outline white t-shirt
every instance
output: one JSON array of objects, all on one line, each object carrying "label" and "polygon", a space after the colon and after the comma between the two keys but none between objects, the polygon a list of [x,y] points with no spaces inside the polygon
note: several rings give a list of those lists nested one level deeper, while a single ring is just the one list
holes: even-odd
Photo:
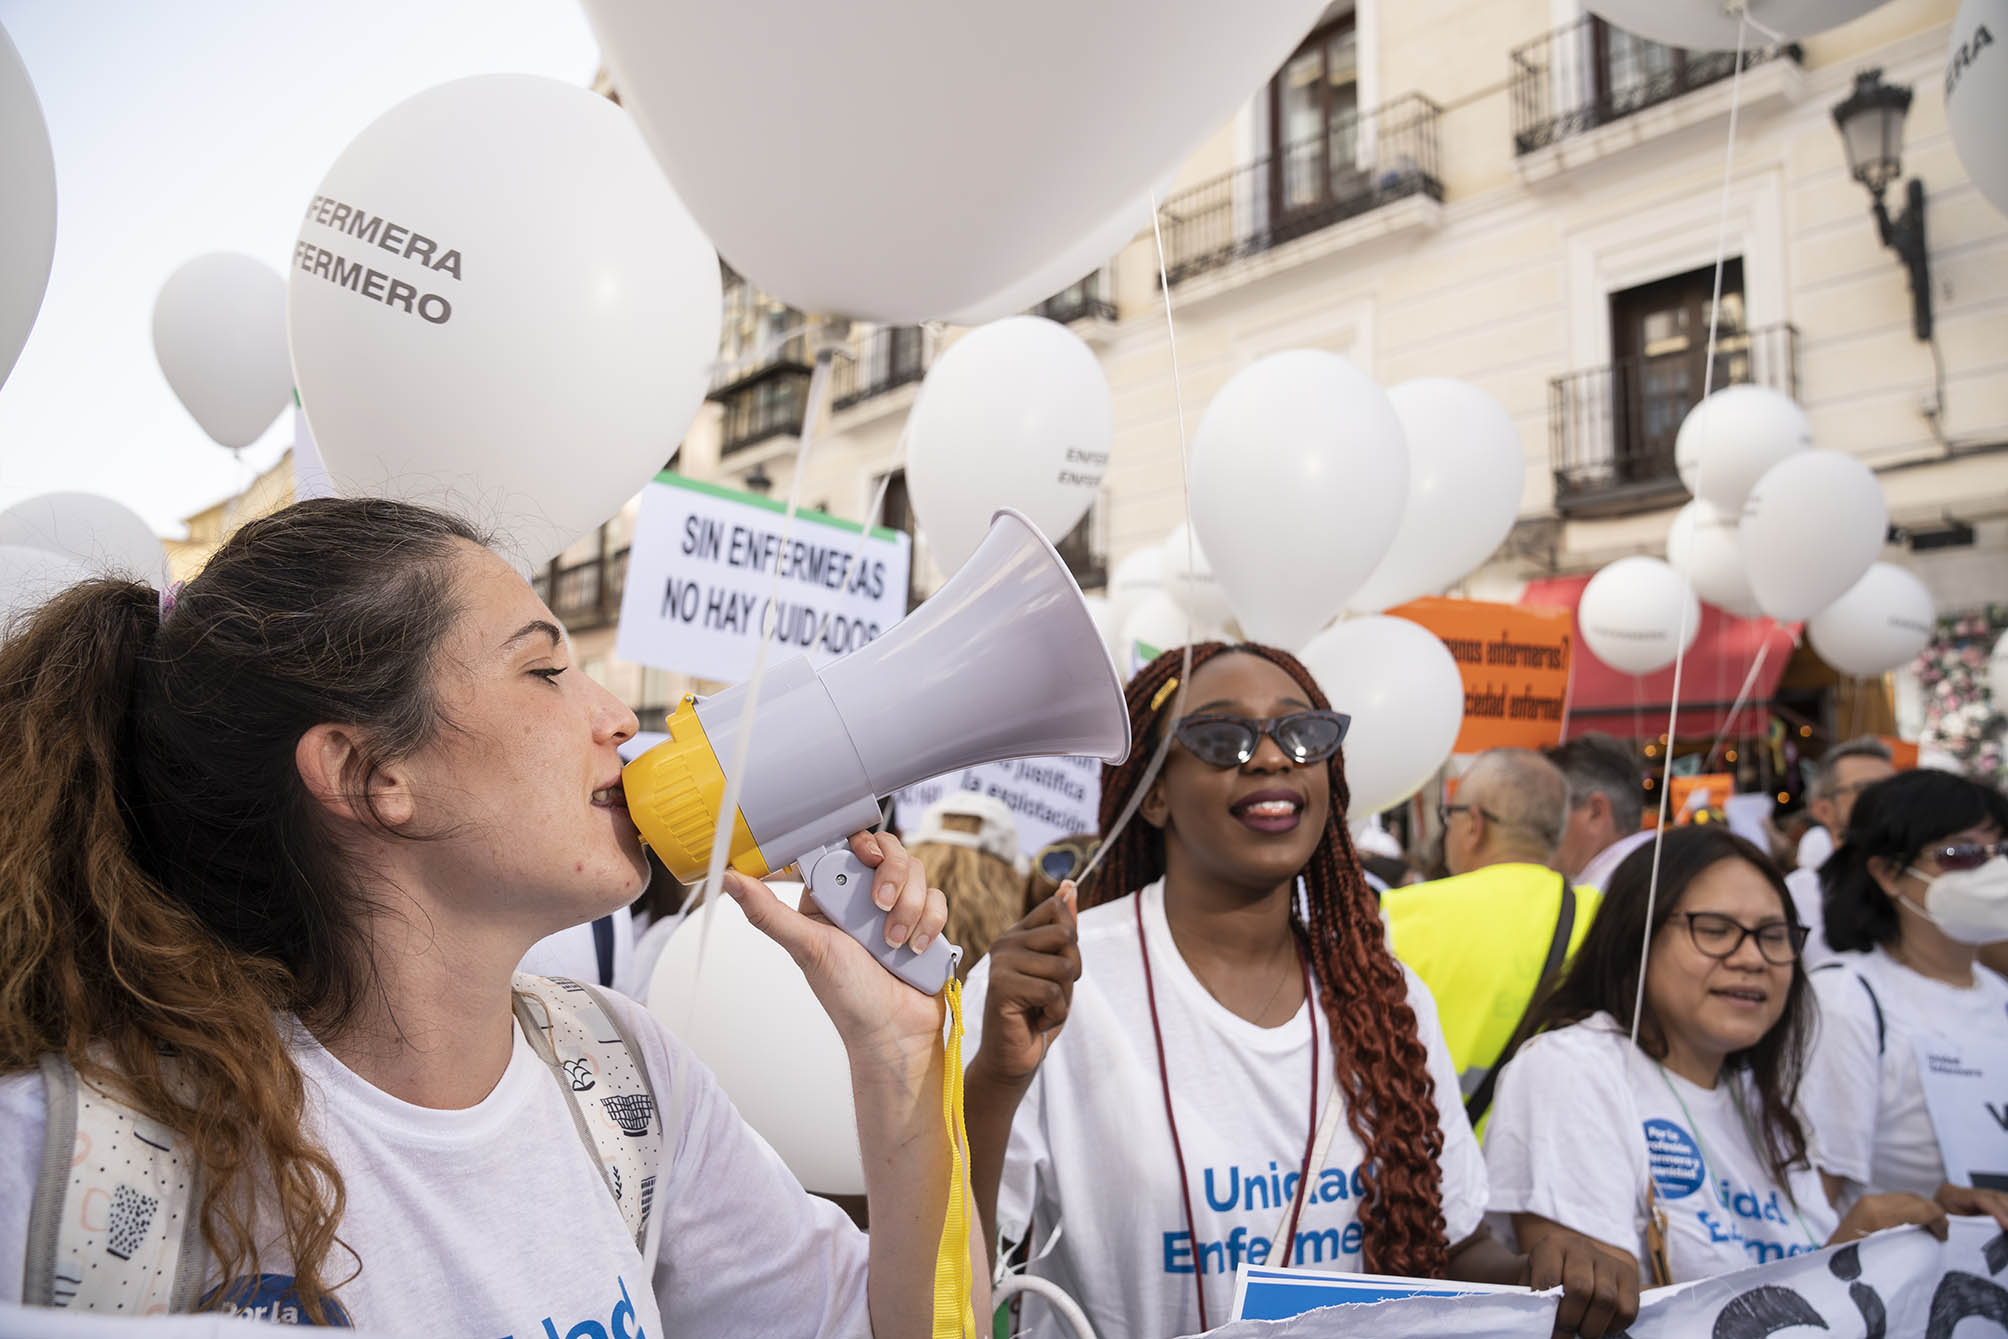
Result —
[{"label": "white t-shirt", "polygon": [[1531,1038],[1501,1072],[1483,1146],[1491,1178],[1490,1209],[1509,1235],[1511,1213],[1532,1213],[1633,1253],[1649,1283],[1646,1228],[1647,1177],[1654,1179],[1668,1225],[1668,1259],[1673,1283],[1697,1280],[1820,1249],[1839,1222],[1810,1163],[1791,1170],[1783,1187],[1771,1174],[1744,1113],[1760,1110],[1746,1076],[1726,1076],[1712,1091],[1660,1070],[1607,1014]]},{"label": "white t-shirt", "polygon": [[1572,882],[1578,887],[1589,887],[1601,892],[1607,888],[1610,878],[1627,857],[1639,847],[1653,840],[1655,832],[1649,829],[1619,838],[1594,856]]},{"label": "white t-shirt", "polygon": [[[1974,967],[1975,985],[1962,989],[1924,976],[1900,964],[1879,947],[1812,975],[1821,1008],[1815,1046],[1801,1090],[1804,1108],[1815,1115],[1824,1169],[1850,1183],[1848,1201],[1859,1193],[1908,1192],[1930,1197],[1946,1179],[1944,1164],[1919,1077],[1914,1041],[1920,1034],[1992,1040],[2008,1032],[2008,981],[1982,966]],[[1879,1053],[1876,1005],[1881,1006],[1883,1034]]]},{"label": "white t-shirt", "polygon": [[[1182,1336],[1200,1329],[1194,1282],[1195,1260],[1202,1264],[1210,1323],[1229,1317],[1236,1265],[1263,1262],[1296,1186],[1310,1129],[1311,1001],[1279,1028],[1260,1028],[1219,1005],[1192,972],[1170,936],[1159,882],[1140,895],[1166,1056],[1198,1239],[1197,1250],[1187,1235],[1173,1144],[1168,1130],[1137,937],[1134,897],[1084,911],[1079,926],[1083,968],[1064,1029],[1046,1057],[1016,1115],[998,1201],[999,1226],[1008,1238],[1023,1238],[1030,1219],[1040,1246],[1063,1224],[1056,1248],[1031,1267],[1077,1299],[1102,1338]],[[1484,1163],[1459,1101],[1456,1076],[1428,989],[1404,968],[1444,1127],[1443,1206],[1449,1243],[1455,1244],[1479,1228],[1485,1204]],[[1343,1271],[1361,1269],[1361,1231],[1356,1219],[1363,1151],[1342,1117],[1301,1212],[1293,1263]],[[967,1057],[977,1049],[990,968],[979,962],[966,985]],[[1027,1296],[1027,1335],[1071,1335],[1047,1305]],[[1333,1096],[1329,1031],[1319,1010],[1320,1116]]]},{"label": "white t-shirt", "polygon": [[1828,944],[1824,932],[1823,890],[1818,873],[1815,869],[1798,868],[1785,875],[1785,883],[1800,921],[1809,929],[1801,960],[1807,972],[1835,960],[1852,959],[1854,955],[1841,955]]},{"label": "white t-shirt", "polygon": [[[868,1333],[865,1239],[832,1203],[810,1198],[740,1119],[701,1062],[687,1062],[681,1111],[664,1111],[673,1154],[657,1181],[661,1246],[654,1261],[643,1261],[574,1122],[569,1100],[518,1029],[513,1055],[497,1087],[471,1109],[439,1110],[409,1105],[367,1084],[303,1033],[294,1053],[308,1083],[307,1119],[343,1174],[348,1202],[339,1235],[361,1257],[362,1272],[334,1294],[357,1328],[389,1334],[438,1333],[477,1339],[580,1334],[632,1339],[636,1336],[751,1334],[849,1336]],[[20,1301],[27,1226],[45,1127],[45,1100],[39,1072],[0,1077],[0,1301]],[[638,1004],[610,995],[609,1005],[642,1050],[658,1099],[669,1109],[679,1046]],[[260,1270],[291,1282],[288,1261],[266,1256]],[[337,1251],[327,1272],[340,1278],[348,1259]]]},{"label": "white t-shirt", "polygon": [[1836,842],[1832,833],[1824,826],[1816,825],[1807,830],[1802,836],[1795,851],[1795,860],[1797,868],[1816,872],[1836,850]]}]

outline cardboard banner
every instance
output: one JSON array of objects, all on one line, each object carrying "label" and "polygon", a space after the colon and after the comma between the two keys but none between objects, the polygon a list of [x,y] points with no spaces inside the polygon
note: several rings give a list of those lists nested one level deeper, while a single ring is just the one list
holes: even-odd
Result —
[{"label": "cardboard banner", "polygon": [[1453,751],[1467,755],[1495,748],[1548,748],[1561,741],[1567,707],[1573,639],[1572,612],[1487,602],[1428,597],[1389,609],[1387,613],[1419,624],[1439,636],[1457,661],[1465,686],[1465,714]]},{"label": "cardboard banner", "polygon": [[974,791],[1000,799],[1014,814],[1021,852],[1029,858],[1052,841],[1076,833],[1097,831],[1102,763],[1095,758],[1047,757],[984,764],[920,782],[896,793],[896,821],[903,834],[914,829],[924,811],[953,790]]},{"label": "cardboard banner", "polygon": [[792,536],[783,541],[782,503],[664,471],[645,489],[630,550],[615,653],[631,662],[733,684],[750,677],[761,636],[770,622],[776,626],[771,662],[804,653],[818,667],[873,640],[905,616],[911,554],[908,534],[879,527],[862,537],[860,524],[811,510],[798,510]]},{"label": "cardboard banner", "polygon": [[[1851,1243],[1644,1295],[1639,1316],[1627,1331],[1631,1339],[1763,1339],[1775,1333],[1822,1334],[1828,1339],[1962,1339],[2000,1333],[2008,1317],[2008,1238],[1990,1218],[1953,1217],[1945,1244],[1916,1227],[1894,1229]],[[1294,1320],[1237,1320],[1207,1333],[1213,1339],[1548,1339],[1558,1304],[1554,1293],[1488,1292],[1459,1296],[1427,1295],[1472,1284],[1410,1283],[1417,1291],[1404,1298],[1387,1286],[1347,1289],[1351,1276],[1257,1269],[1237,1285],[1244,1316],[1294,1316]],[[1370,1304],[1318,1305],[1349,1292],[1362,1297],[1395,1297]],[[1305,1276],[1312,1285],[1274,1281],[1273,1275]],[[1969,1317],[1982,1323],[1960,1328]]]},{"label": "cardboard banner", "polygon": [[1707,808],[1725,810],[1729,799],[1735,795],[1735,776],[1728,773],[1697,773],[1672,777],[1669,789],[1669,807],[1676,825],[1692,824],[1697,811],[1705,804]]}]

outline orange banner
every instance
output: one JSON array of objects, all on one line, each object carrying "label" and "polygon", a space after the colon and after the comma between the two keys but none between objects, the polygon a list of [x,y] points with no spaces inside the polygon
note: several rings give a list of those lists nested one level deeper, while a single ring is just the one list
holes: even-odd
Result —
[{"label": "orange banner", "polygon": [[1899,770],[1913,770],[1919,765],[1919,745],[1914,742],[1909,742],[1892,735],[1877,736],[1891,751],[1893,765]]},{"label": "orange banner", "polygon": [[1567,609],[1544,609],[1489,602],[1427,597],[1385,611],[1426,627],[1444,642],[1459,665],[1465,688],[1465,716],[1454,751],[1467,754],[1495,748],[1547,748],[1562,740],[1573,640],[1573,614]]},{"label": "orange banner", "polygon": [[1735,777],[1727,773],[1705,773],[1686,776],[1673,776],[1669,790],[1671,811],[1676,826],[1694,822],[1695,813],[1703,806],[1719,810],[1735,792]]}]

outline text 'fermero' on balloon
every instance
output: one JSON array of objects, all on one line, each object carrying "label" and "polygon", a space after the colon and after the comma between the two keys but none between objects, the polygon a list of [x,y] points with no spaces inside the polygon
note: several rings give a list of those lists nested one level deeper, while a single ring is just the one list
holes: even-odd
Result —
[{"label": "text 'fermero' on balloon", "polygon": [[[301,270],[373,301],[413,314],[432,324],[443,324],[452,318],[452,303],[442,294],[421,290],[417,285],[381,271],[339,250],[331,250],[303,238],[296,246],[294,262]],[[307,207],[306,220],[352,239],[357,245],[374,246],[404,260],[415,260],[421,269],[450,276],[457,281],[461,279],[461,251],[446,247],[423,233],[332,197],[316,195]]]}]

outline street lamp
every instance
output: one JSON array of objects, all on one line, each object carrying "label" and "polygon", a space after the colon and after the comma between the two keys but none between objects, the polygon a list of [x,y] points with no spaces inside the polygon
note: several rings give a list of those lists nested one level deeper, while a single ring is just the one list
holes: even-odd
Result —
[{"label": "street lamp", "polygon": [[1908,273],[1913,299],[1913,324],[1916,337],[1923,342],[1931,340],[1933,324],[1925,227],[1925,201],[1922,183],[1913,177],[1905,187],[1905,204],[1899,216],[1892,220],[1883,202],[1885,187],[1900,177],[1904,120],[1912,98],[1911,88],[1882,83],[1880,68],[1858,72],[1854,91],[1832,111],[1841,136],[1852,176],[1872,193],[1874,214],[1883,244],[1895,250]]}]

